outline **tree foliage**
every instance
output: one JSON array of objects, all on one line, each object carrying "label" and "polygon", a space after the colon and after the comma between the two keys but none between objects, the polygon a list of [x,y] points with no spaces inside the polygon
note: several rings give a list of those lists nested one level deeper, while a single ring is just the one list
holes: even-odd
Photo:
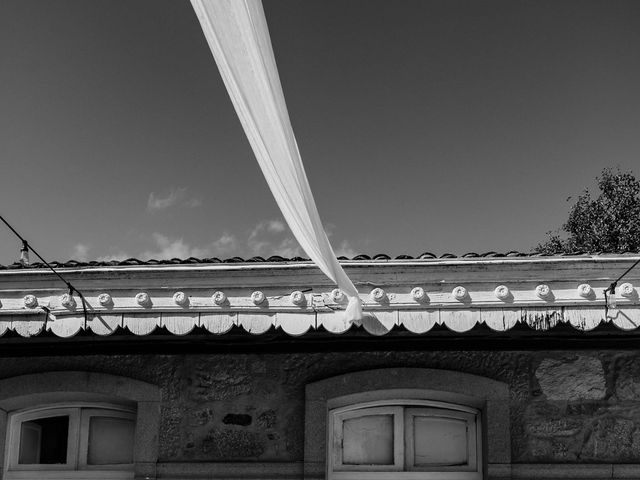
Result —
[{"label": "tree foliage", "polygon": [[586,189],[571,208],[568,219],[559,231],[549,232],[549,239],[533,249],[536,253],[607,252],[611,253],[640,252],[640,181],[636,179],[632,172],[613,171],[605,168],[597,179],[600,194],[592,199],[590,192]]}]

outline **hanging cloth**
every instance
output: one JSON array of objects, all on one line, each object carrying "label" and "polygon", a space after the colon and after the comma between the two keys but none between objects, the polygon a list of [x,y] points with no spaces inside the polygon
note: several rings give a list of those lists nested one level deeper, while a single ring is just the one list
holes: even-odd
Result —
[{"label": "hanging cloth", "polygon": [[357,290],[338,262],[322,225],[303,165],[288,114],[273,52],[263,7],[260,0],[190,0],[193,6],[236,111],[269,187],[289,227],[302,248],[315,264],[346,294],[348,301],[345,317],[347,321],[362,319],[362,307]]}]

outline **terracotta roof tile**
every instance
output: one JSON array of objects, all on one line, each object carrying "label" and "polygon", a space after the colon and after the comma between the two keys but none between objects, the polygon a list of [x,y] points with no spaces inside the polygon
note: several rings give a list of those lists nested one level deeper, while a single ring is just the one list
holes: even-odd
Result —
[{"label": "terracotta roof tile", "polygon": [[[302,257],[287,258],[277,255],[273,255],[266,258],[259,256],[254,256],[246,259],[238,256],[225,259],[213,257],[199,259],[194,257],[183,259],[176,258],[168,259],[152,259],[144,261],[139,259],[133,258],[122,260],[100,261],[91,261],[83,262],[75,260],[70,260],[65,262],[55,261],[49,263],[55,268],[109,267],[117,266],[168,265],[204,264],[221,263],[271,263],[294,262],[306,262],[310,260]],[[430,252],[425,252],[416,256],[403,254],[395,257],[382,253],[371,256],[364,254],[360,254],[350,258],[343,256],[338,257],[339,260],[361,261],[422,260],[468,258],[492,258],[551,257],[555,256],[568,257],[585,257],[593,255],[613,255],[618,256],[623,255],[634,256],[640,254],[640,252],[607,253],[599,252],[578,252],[550,254],[544,253],[530,253],[511,251],[504,253],[491,251],[483,253],[470,252],[459,255],[448,253],[437,255]],[[11,270],[29,268],[46,268],[43,263],[35,262],[26,267],[18,262],[6,265],[0,265],[0,270]]]}]

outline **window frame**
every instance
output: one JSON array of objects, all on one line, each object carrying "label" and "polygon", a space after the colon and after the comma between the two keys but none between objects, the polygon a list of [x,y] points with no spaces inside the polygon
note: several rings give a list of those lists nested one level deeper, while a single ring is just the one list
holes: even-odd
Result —
[{"label": "window frame", "polygon": [[[86,370],[59,370],[35,373],[28,373],[0,379],[0,474],[4,480],[8,478],[6,469],[8,420],[9,413],[31,407],[65,404],[76,402],[95,404],[124,405],[136,410],[136,424],[134,452],[134,472],[127,478],[141,478],[149,480],[156,480],[158,473],[158,464],[161,414],[162,391],[159,385],[125,376],[99,372]],[[119,472],[104,472],[103,479],[115,474],[122,476]]]},{"label": "window frame", "polygon": [[[478,460],[478,450],[482,450],[481,428],[478,428],[478,423],[480,416],[480,412],[468,412],[451,408],[452,404],[445,408],[436,408],[428,406],[421,406],[421,408],[411,407],[404,408],[405,446],[405,471],[412,471],[427,472],[431,471],[443,473],[446,472],[474,472],[481,471]],[[410,459],[414,458],[415,450],[415,445],[413,441],[410,441],[413,431],[413,423],[408,419],[417,417],[419,416],[426,416],[430,418],[453,418],[457,420],[464,420],[467,428],[468,451],[467,453],[468,461],[466,465],[456,466],[445,465],[429,467],[417,467],[409,463]],[[432,415],[420,415],[429,411]]]},{"label": "window frame", "polygon": [[[12,412],[9,417],[8,440],[7,444],[8,448],[7,471],[30,471],[53,470],[63,471],[70,470],[73,466],[74,461],[77,456],[77,441],[71,440],[78,437],[79,409],[66,406],[53,406],[49,408],[30,409],[20,412]],[[67,440],[67,456],[65,464],[19,464],[19,457],[21,430],[22,423],[45,418],[61,417],[59,416],[69,416],[69,422]]]},{"label": "window frame", "polygon": [[375,406],[356,409],[347,408],[334,410],[332,421],[329,422],[330,428],[329,438],[331,438],[333,443],[333,456],[331,464],[335,467],[339,467],[341,471],[362,471],[363,467],[359,465],[347,464],[342,463],[343,459],[343,438],[341,425],[347,420],[372,415],[388,415],[393,417],[394,447],[393,455],[394,459],[393,465],[369,465],[365,467],[367,471],[399,472],[403,471],[404,463],[404,458],[401,445],[404,437],[403,426],[403,421],[398,421],[403,418],[402,408],[397,406]]},{"label": "window frame", "polygon": [[[88,407],[84,407],[81,411],[78,453],[78,464],[77,469],[84,471],[109,470],[129,470],[133,471],[134,466],[133,462],[125,464],[116,464],[94,465],[88,464],[89,444],[90,421],[92,417],[101,417],[120,418],[133,421],[134,425],[134,447],[135,445],[135,420],[136,422],[135,410],[130,409],[96,408],[93,405]],[[103,414],[108,411],[108,415]],[[134,456],[132,450],[132,460]]]},{"label": "window frame", "polygon": [[[327,480],[483,480],[483,464],[482,460],[483,444],[482,412],[479,408],[448,402],[434,400],[410,398],[388,398],[384,399],[357,403],[327,409]],[[437,411],[437,416],[445,416],[464,419],[473,427],[467,435],[469,448],[467,466],[418,467],[420,469],[409,467],[408,460],[413,450],[412,442],[406,442],[410,429],[406,420],[417,408]],[[364,465],[360,466],[344,465],[336,460],[341,458],[341,443],[338,443],[339,435],[339,427],[345,418],[357,418],[356,411],[368,414],[390,412],[394,412],[394,455],[395,461],[393,466]],[[400,468],[397,468],[399,456]]]},{"label": "window frame", "polygon": [[[134,475],[134,463],[109,465],[88,465],[85,458],[88,453],[88,431],[90,418],[96,414],[109,414],[104,416],[110,416],[118,418],[126,418],[136,422],[136,409],[128,406],[108,403],[67,402],[26,408],[12,411],[8,413],[5,452],[4,480],[40,480],[45,479],[68,480],[115,480],[132,479]],[[20,445],[21,426],[24,422],[48,417],[69,416],[69,427],[67,439],[67,462],[63,464],[18,464]],[[135,429],[134,431],[134,447],[135,445]],[[84,453],[85,459],[81,461]]]},{"label": "window frame", "polygon": [[508,465],[512,462],[511,451],[510,385],[505,382],[456,370],[415,367],[384,367],[352,371],[346,371],[309,382],[305,386],[304,469],[305,478],[328,478],[327,451],[329,447],[327,410],[366,401],[395,398],[436,400],[474,407],[481,411],[482,442],[481,462],[483,466],[483,479],[504,476]]}]

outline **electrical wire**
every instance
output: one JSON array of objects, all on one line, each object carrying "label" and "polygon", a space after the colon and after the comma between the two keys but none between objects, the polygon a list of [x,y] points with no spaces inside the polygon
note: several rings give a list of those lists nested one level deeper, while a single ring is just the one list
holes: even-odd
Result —
[{"label": "electrical wire", "polygon": [[[88,319],[88,315],[86,306],[88,302],[82,293],[77,289],[68,281],[30,245],[28,241],[22,237],[16,229],[0,214],[0,219],[22,242],[24,250],[33,252],[44,265],[48,268],[67,286],[70,295],[77,293],[81,300],[84,315],[85,327],[87,327]],[[640,264],[640,258],[632,264],[632,265],[604,290],[605,302],[605,311],[608,311],[608,306],[609,302],[608,298],[608,294],[615,295],[615,289],[619,281],[623,279],[626,275],[638,265]],[[44,309],[48,317],[49,314],[49,309]]]},{"label": "electrical wire", "polygon": [[[21,236],[17,230],[0,214],[0,219],[22,242],[24,250],[33,252],[44,265],[48,268],[67,286],[69,295],[73,295],[74,291],[81,299],[84,316],[85,329],[87,327],[88,319],[88,315],[86,306],[88,302],[86,300],[83,294],[68,281],[48,262],[33,248],[25,238]],[[48,308],[44,312],[49,315]]]},{"label": "electrical wire", "polygon": [[[609,312],[609,303],[610,305],[609,295],[613,296],[615,301],[615,290],[619,281],[621,280],[632,270],[640,263],[640,259],[635,262],[623,273],[613,282],[611,283],[609,287],[604,290],[605,304],[605,316],[607,316]],[[612,307],[610,308],[615,309],[615,303],[611,301]]]},{"label": "electrical wire", "polygon": [[623,278],[634,268],[639,264],[640,264],[640,259],[638,259],[634,264],[630,266],[627,270],[614,281],[607,290],[608,290],[612,293],[615,293],[615,288],[617,287],[617,283]]}]

